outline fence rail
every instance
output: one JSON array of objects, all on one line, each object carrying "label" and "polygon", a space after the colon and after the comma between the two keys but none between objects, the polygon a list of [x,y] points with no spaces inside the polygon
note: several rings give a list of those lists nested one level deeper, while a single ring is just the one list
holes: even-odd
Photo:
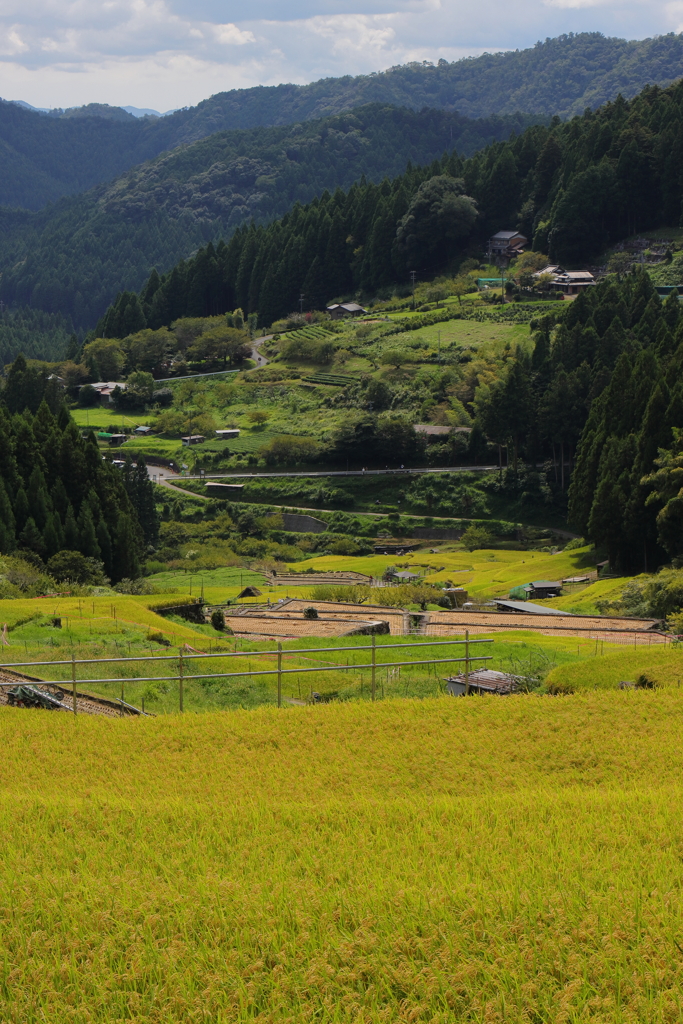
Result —
[{"label": "fence rail", "polygon": [[[470,655],[470,648],[477,645],[494,643],[492,639],[471,640],[467,631],[464,640],[429,640],[412,643],[377,645],[373,634],[371,643],[351,647],[299,648],[282,650],[282,643],[278,643],[276,649],[244,652],[187,653],[181,650],[176,654],[133,657],[84,659],[73,658],[59,661],[31,661],[0,664],[0,671],[14,671],[18,668],[58,666],[71,666],[71,678],[73,697],[73,712],[76,716],[77,685],[111,683],[129,683],[175,681],[179,683],[179,711],[184,711],[184,682],[198,679],[227,678],[240,678],[252,676],[277,676],[277,706],[282,707],[282,677],[286,675],[363,670],[371,670],[371,700],[376,700],[376,669],[410,666],[465,663],[466,684],[469,682],[470,665],[474,662],[492,660],[492,655]],[[168,676],[97,678],[77,679],[77,665],[116,664],[141,661],[179,662],[179,674]],[[188,674],[184,671],[187,661],[222,658],[244,658],[249,655],[260,657],[277,657],[277,668],[231,672]],[[369,663],[289,668],[282,668],[282,653],[288,655],[336,652],[348,654],[351,651],[371,651]],[[377,651],[404,649],[415,651],[428,646],[465,646],[465,657],[414,659],[403,661],[377,662]],[[20,684],[20,678],[12,681],[0,680],[0,688],[11,687]],[[38,682],[63,686],[64,680],[42,679]]]}]

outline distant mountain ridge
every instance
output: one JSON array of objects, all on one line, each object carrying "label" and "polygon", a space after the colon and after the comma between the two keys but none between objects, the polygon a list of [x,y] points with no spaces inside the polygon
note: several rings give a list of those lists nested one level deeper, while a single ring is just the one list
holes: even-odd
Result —
[{"label": "distant mountain ridge", "polygon": [[683,74],[683,34],[670,34],[636,42],[604,37],[599,33],[582,33],[545,40],[528,49],[489,54],[454,62],[414,63],[367,75],[325,79],[303,86],[288,84],[222,92],[196,105],[161,117],[137,117],[120,107],[94,104],[48,115],[8,101],[0,101],[0,205],[37,210],[60,197],[81,192],[167,150],[194,143],[218,131],[295,123],[333,115],[373,102],[417,110],[427,108],[457,111],[473,119],[522,112],[542,119],[556,114],[565,119],[621,95],[631,99],[647,84],[667,85]]},{"label": "distant mountain ridge", "polygon": [[468,156],[490,143],[520,133],[535,120],[521,115],[472,120],[451,112],[432,110],[418,112],[375,104],[339,115],[301,124],[218,132],[196,143],[159,156],[83,193],[36,212],[0,210],[0,298],[13,305],[29,306],[70,317],[77,329],[91,328],[120,290],[139,290],[154,265],[162,272],[212,239],[228,236],[244,222],[262,223],[285,213],[295,202],[310,202],[327,190],[349,187],[364,175],[375,182],[404,172],[407,162],[429,164],[454,148]]}]

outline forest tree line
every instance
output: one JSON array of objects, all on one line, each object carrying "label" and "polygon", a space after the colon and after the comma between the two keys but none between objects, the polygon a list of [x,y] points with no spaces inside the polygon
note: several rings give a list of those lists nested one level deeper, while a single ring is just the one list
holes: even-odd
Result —
[{"label": "forest tree line", "polygon": [[319,308],[333,298],[351,294],[372,295],[407,281],[411,269],[428,278],[473,253],[482,258],[487,238],[498,229],[517,227],[554,261],[574,265],[594,257],[620,238],[658,224],[678,224],[683,192],[683,84],[664,89],[649,87],[630,103],[621,98],[563,124],[557,117],[549,126],[535,125],[508,141],[491,145],[468,160],[452,154],[379,184],[362,180],[347,191],[326,192],[307,205],[296,204],[288,214],[266,226],[242,226],[227,243],[209,244],[164,275],[153,272],[140,293],[122,292],[99,324],[97,333],[121,337],[130,332],[132,323],[155,328],[188,316],[211,316],[239,306],[265,326],[296,308],[302,292],[308,308]]},{"label": "forest tree line", "polygon": [[113,581],[140,576],[140,564],[148,547],[157,542],[159,526],[152,489],[143,459],[134,466],[128,462],[123,472],[102,456],[91,432],[85,439],[64,405],[61,385],[38,367],[30,367],[21,355],[13,363],[0,396],[0,550],[4,555],[23,550],[47,565],[61,552],[77,552]]}]

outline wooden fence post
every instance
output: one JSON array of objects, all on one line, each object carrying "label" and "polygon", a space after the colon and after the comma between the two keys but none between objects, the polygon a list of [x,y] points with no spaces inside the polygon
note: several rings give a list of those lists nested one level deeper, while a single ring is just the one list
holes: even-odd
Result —
[{"label": "wooden fence post", "polygon": [[277,649],[278,649],[277,658],[277,698],[278,708],[282,707],[282,646],[281,642],[278,642]]},{"label": "wooden fence post", "polygon": [[466,630],[465,639],[466,650],[465,655],[465,687],[466,685],[465,694],[469,695],[470,690],[469,677],[469,669],[470,665],[469,658],[469,630]]},{"label": "wooden fence post", "polygon": [[371,689],[372,701],[375,701],[376,691],[376,642],[375,635],[372,633],[372,658],[371,681]]},{"label": "wooden fence post", "polygon": [[72,686],[73,708],[73,713],[75,717],[77,714],[77,706],[76,683],[76,672],[75,657],[72,652]]},{"label": "wooden fence post", "polygon": [[179,709],[182,714],[184,707],[184,702],[183,685],[184,681],[183,676],[184,672],[183,657],[182,647],[179,654]]}]

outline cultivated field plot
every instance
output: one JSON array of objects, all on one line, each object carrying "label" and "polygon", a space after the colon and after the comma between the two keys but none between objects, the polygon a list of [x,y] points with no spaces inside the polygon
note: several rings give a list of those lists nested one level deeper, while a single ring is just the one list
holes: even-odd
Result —
[{"label": "cultivated field plot", "polygon": [[680,1020],[683,919],[680,895],[681,693],[656,691],[506,699],[406,701],[114,721],[0,709],[4,791],[1,809],[4,983],[0,989],[0,1017],[11,1024],[134,1021],[140,1024],[203,1022],[440,1022],[674,1022]]}]

